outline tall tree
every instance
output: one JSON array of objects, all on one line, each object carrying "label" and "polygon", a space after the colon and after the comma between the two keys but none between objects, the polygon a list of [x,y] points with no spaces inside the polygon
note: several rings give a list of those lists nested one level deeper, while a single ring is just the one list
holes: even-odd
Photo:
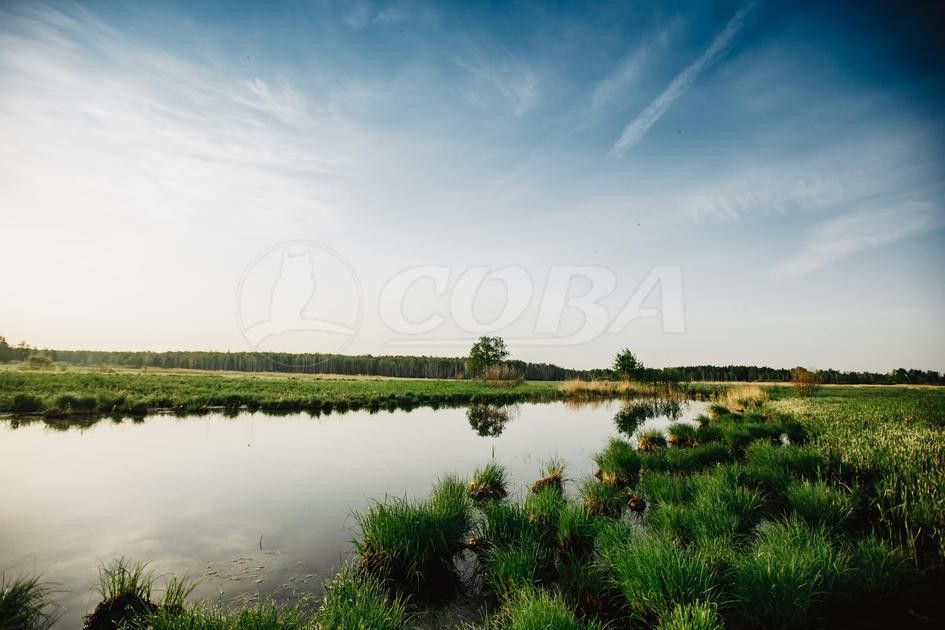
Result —
[{"label": "tall tree", "polygon": [[627,380],[634,377],[639,377],[643,372],[644,368],[643,364],[639,361],[629,348],[625,348],[617,354],[614,361],[613,371]]},{"label": "tall tree", "polygon": [[483,373],[487,369],[503,362],[509,355],[504,340],[500,337],[496,337],[482,336],[472,347],[467,362],[467,369],[469,374],[473,376],[477,376]]}]

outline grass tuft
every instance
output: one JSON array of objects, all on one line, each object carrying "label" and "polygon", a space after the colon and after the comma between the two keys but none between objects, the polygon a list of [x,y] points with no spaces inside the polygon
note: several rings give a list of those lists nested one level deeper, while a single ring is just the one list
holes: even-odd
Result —
[{"label": "grass tuft", "polygon": [[52,602],[51,597],[52,592],[48,586],[40,581],[39,577],[19,577],[7,582],[4,575],[0,580],[0,628],[12,630],[44,630],[53,626],[58,619],[58,615]]},{"label": "grass tuft", "polygon": [[476,470],[467,488],[467,494],[474,500],[478,502],[503,499],[507,496],[507,474],[505,468],[494,460],[485,466]]},{"label": "grass tuft", "polygon": [[735,599],[743,616],[753,623],[763,627],[782,628],[804,627],[815,620],[820,606],[824,604],[830,592],[839,581],[846,567],[846,556],[835,551],[822,528],[813,528],[801,520],[793,517],[785,521],[767,523],[759,527],[756,539],[747,553],[736,558],[733,565],[734,577],[733,587]]}]

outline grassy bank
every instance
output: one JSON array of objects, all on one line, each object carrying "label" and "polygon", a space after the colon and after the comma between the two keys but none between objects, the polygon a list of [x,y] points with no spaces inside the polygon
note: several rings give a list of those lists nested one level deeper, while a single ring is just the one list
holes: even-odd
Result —
[{"label": "grassy bank", "polygon": [[[357,378],[345,376],[228,373],[195,371],[109,370],[82,369],[37,370],[0,368],[0,413],[41,414],[51,418],[78,416],[138,416],[157,411],[200,413],[212,410],[260,410],[271,413],[306,411],[317,413],[363,409],[388,409],[485,403],[492,404],[616,398],[666,392],[661,388],[635,383],[572,381],[495,382],[471,380]],[[686,394],[707,394],[717,388],[689,386]]]},{"label": "grassy bank", "polygon": [[529,382],[518,384],[493,384],[467,380],[344,378],[333,379],[303,375],[270,375],[156,372],[150,371],[102,372],[91,370],[46,371],[0,370],[0,412],[17,413],[43,413],[51,417],[90,414],[142,415],[157,410],[198,413],[214,409],[236,410],[243,408],[277,413],[307,410],[317,412],[477,403],[501,404],[514,402],[554,400],[564,396],[556,382]]}]

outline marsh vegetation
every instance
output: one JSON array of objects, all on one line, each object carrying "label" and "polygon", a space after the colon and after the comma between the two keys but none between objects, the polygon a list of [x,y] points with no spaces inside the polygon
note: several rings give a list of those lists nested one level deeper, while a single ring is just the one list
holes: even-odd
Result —
[{"label": "marsh vegetation", "polygon": [[[468,479],[447,475],[436,481],[426,497],[381,498],[359,513],[350,562],[327,584],[322,603],[307,610],[264,603],[228,609],[186,601],[186,583],[166,587],[164,599],[152,595],[152,580],[140,566],[122,562],[103,570],[100,610],[131,610],[128,623],[157,628],[238,627],[249,619],[259,628],[345,628],[422,626],[432,610],[447,608],[459,598],[478,601],[475,623],[488,628],[584,628],[637,626],[679,628],[934,625],[943,613],[935,593],[943,586],[943,513],[945,396],[940,390],[826,390],[800,399],[788,389],[737,388],[716,396],[709,413],[696,419],[674,420],[671,401],[627,401],[613,413],[614,436],[600,446],[590,474],[571,476],[560,458],[546,461],[535,478],[517,487],[501,462],[487,459]],[[661,431],[648,428],[643,406],[667,410]]]}]

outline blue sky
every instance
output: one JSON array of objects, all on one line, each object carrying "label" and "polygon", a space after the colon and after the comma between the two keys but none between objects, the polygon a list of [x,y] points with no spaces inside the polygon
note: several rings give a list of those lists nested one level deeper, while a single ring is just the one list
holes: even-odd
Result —
[{"label": "blue sky", "polygon": [[[943,14],[930,3],[889,9],[882,3],[756,2],[497,3],[297,2],[274,5],[223,3],[5,3],[0,6],[0,213],[6,238],[0,256],[0,335],[51,347],[248,350],[232,306],[241,274],[258,253],[287,240],[312,240],[328,245],[351,263],[364,289],[366,314],[347,352],[457,354],[466,350],[430,342],[458,336],[451,330],[399,343],[378,313],[377,296],[394,273],[418,265],[520,267],[541,287],[554,265],[596,266],[612,270],[618,287],[603,303],[614,313],[654,266],[679,267],[684,282],[685,332],[665,332],[653,317],[573,347],[512,346],[515,356],[579,367],[605,366],[617,348],[630,345],[650,364],[737,363],[886,370],[901,366],[945,370],[945,207],[945,45],[936,40]],[[418,287],[408,311],[444,312],[444,298]],[[500,335],[527,340],[538,303]],[[501,291],[485,289],[477,306],[485,319],[502,305]]]}]

